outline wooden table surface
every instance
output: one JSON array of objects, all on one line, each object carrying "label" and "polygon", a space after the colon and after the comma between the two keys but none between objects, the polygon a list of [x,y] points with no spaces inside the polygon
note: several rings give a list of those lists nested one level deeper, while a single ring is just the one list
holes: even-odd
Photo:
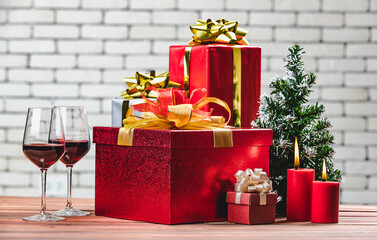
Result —
[{"label": "wooden table surface", "polygon": [[[40,205],[40,198],[14,197],[0,197],[0,239],[148,239],[152,238],[163,239],[276,239],[330,239],[377,239],[377,206],[341,206],[339,224],[320,224],[287,222],[284,218],[278,218],[275,224],[259,225],[251,225],[231,224],[227,222],[217,222],[194,224],[167,225],[155,224],[96,216],[93,214],[94,204],[94,199],[74,199],[74,205],[81,210],[91,211],[91,215],[84,217],[68,217],[66,221],[43,223],[22,221],[22,217],[38,214]],[[47,207],[49,211],[61,209],[65,204],[65,200],[61,198],[47,198]]]}]

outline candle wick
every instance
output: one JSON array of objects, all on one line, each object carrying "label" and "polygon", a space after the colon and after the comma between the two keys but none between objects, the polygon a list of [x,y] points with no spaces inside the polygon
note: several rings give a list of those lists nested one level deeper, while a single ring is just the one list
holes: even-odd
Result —
[{"label": "candle wick", "polygon": [[295,166],[295,170],[298,170],[299,166]]}]

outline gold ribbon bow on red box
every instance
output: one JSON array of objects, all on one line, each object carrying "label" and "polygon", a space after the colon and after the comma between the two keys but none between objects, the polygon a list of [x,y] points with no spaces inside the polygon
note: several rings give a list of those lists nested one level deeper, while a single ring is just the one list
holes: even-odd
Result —
[{"label": "gold ribbon bow on red box", "polygon": [[[125,81],[128,86],[127,90],[121,92],[121,96],[126,99],[141,98],[143,93],[148,87],[152,86],[156,88],[168,88],[172,87],[175,88],[179,88],[180,84],[169,80],[169,72],[165,72],[156,76],[156,71],[152,70],[149,74],[136,72],[135,77],[125,77]],[[145,96],[151,98],[157,98],[156,92],[152,91],[146,91]]]},{"label": "gold ribbon bow on red box", "polygon": [[246,45],[250,45],[244,37],[247,33],[247,31],[237,26],[239,25],[238,21],[230,21],[223,19],[218,19],[214,21],[210,19],[205,20],[197,20],[197,24],[190,26],[190,30],[194,35],[188,44],[193,45],[197,44],[216,43],[235,44]]},{"label": "gold ribbon bow on red box", "polygon": [[[187,97],[185,91],[171,88],[165,89],[157,89],[154,87],[147,87],[143,93],[142,96],[146,103],[134,104],[128,111],[126,117],[123,121],[124,127],[119,130],[118,141],[118,145],[132,146],[133,134],[133,129],[137,128],[154,129],[177,129],[198,130],[209,129],[214,130],[214,147],[228,147],[232,146],[231,130],[226,128],[230,118],[230,109],[226,102],[214,97],[206,97],[207,92],[205,88],[196,89],[192,92],[190,98]],[[208,112],[199,109],[210,103],[219,105],[227,110],[229,116],[227,120],[221,116],[211,116],[212,111]],[[145,97],[145,92],[149,90],[157,92],[157,101],[153,102]],[[143,117],[139,117],[132,115],[132,108],[136,111],[143,112]],[[200,99],[195,101],[191,99]]]}]

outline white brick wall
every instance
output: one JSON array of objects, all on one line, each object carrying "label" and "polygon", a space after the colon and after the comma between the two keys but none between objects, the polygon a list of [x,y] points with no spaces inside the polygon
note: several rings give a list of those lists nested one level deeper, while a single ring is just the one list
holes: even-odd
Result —
[{"label": "white brick wall", "polygon": [[30,61],[30,65],[31,67],[40,68],[67,68],[74,67],[76,63],[75,56],[71,55],[32,55]]},{"label": "white brick wall", "polygon": [[290,26],[295,24],[295,13],[283,13],[271,12],[251,12],[249,18],[249,24],[253,26],[254,25],[258,25],[277,26]]},{"label": "white brick wall", "polygon": [[340,28],[338,29],[323,29],[323,39],[324,41],[333,42],[340,42],[344,41],[351,42],[367,42],[369,38],[370,31],[366,28],[360,28],[354,29],[356,28]]},{"label": "white brick wall", "polygon": [[247,9],[252,10],[271,10],[272,6],[272,0],[266,0],[262,1],[258,0],[250,0],[246,1],[242,0],[227,0],[226,3],[226,9],[235,10],[233,9],[239,10],[243,10]]},{"label": "white brick wall", "polygon": [[341,14],[335,13],[337,14],[331,13],[332,14],[326,13],[304,13],[306,12],[298,14],[298,25],[314,27],[321,26],[342,26],[343,22],[343,15]]},{"label": "white brick wall", "polygon": [[52,23],[54,19],[54,12],[50,10],[37,10],[31,9],[33,10],[19,10],[9,11],[8,14],[8,21],[11,23],[28,23],[32,22],[39,23]]},{"label": "white brick wall", "polygon": [[96,26],[90,25],[86,25],[88,26],[82,26],[82,30],[81,34],[82,38],[106,39],[126,39],[128,36],[128,27],[126,26],[102,26],[100,25]]},{"label": "white brick wall", "polygon": [[47,0],[35,0],[33,4],[37,7],[44,8],[74,8],[79,6],[80,1],[78,0],[53,0],[55,1]]},{"label": "white brick wall", "polygon": [[27,59],[26,55],[0,55],[0,66],[3,67],[25,67],[27,63]]},{"label": "white brick wall", "polygon": [[299,10],[297,11],[304,10],[319,10],[320,6],[320,4],[319,0],[292,0],[290,1],[277,1],[275,4],[275,9],[278,10],[288,11]]},{"label": "white brick wall", "polygon": [[102,45],[103,45],[101,41],[89,41],[86,40],[82,41],[58,41],[58,46],[57,46],[59,54],[60,53],[101,53],[103,48]]},{"label": "white brick wall", "polygon": [[206,9],[223,9],[223,1],[211,0],[201,1],[203,0],[193,0],[189,1],[183,0],[178,0],[178,8],[181,9],[201,9],[199,10]]},{"label": "white brick wall", "polygon": [[54,78],[54,72],[51,70],[46,70],[26,69],[9,69],[8,72],[8,80],[11,82],[52,82]]},{"label": "white brick wall", "polygon": [[319,41],[320,37],[320,30],[318,29],[298,28],[277,28],[275,31],[275,39],[278,41],[293,41],[306,42]]},{"label": "white brick wall", "polygon": [[78,86],[74,84],[35,84],[32,86],[32,90],[33,96],[38,97],[78,97]]},{"label": "white brick wall", "polygon": [[60,23],[78,23],[76,24],[83,23],[97,23],[101,22],[102,18],[102,13],[99,11],[85,11],[81,10],[77,11],[72,11],[65,10],[61,11],[57,11],[57,22]]},{"label": "white brick wall", "polygon": [[184,25],[186,26],[191,24],[192,23],[192,19],[198,19],[199,15],[195,12],[191,11],[157,11],[159,12],[154,12],[152,15],[152,22],[155,24],[167,24],[171,23],[174,18],[174,24]]},{"label": "white brick wall", "polygon": [[127,7],[128,3],[128,1],[122,0],[102,1],[104,0],[83,0],[82,3],[82,7],[84,8],[103,9],[110,9],[112,8],[119,9]]},{"label": "white brick wall", "polygon": [[[163,72],[168,69],[168,45],[185,44],[190,37],[189,25],[194,24],[197,18],[222,17],[240,21],[242,27],[249,31],[247,37],[251,44],[262,46],[262,90],[268,92],[267,84],[274,75],[284,73],[282,58],[291,44],[299,42],[305,49],[306,68],[318,74],[318,82],[310,100],[317,100],[326,106],[326,113],[332,122],[336,145],[335,165],[344,171],[341,199],[343,203],[358,204],[377,204],[377,0],[212,0],[208,1],[194,0],[0,0],[0,194],[39,196],[39,174],[36,168],[26,160],[21,150],[21,144],[27,108],[33,106],[73,105],[80,104],[86,107],[90,125],[110,125],[111,99],[126,87],[123,81],[124,76],[133,76],[136,70],[147,71],[153,68]],[[93,145],[91,152],[74,168],[74,197],[94,197],[94,149]],[[65,167],[61,164],[55,164],[49,172],[49,185],[50,195],[65,196]]]},{"label": "white brick wall", "polygon": [[[31,28],[30,26],[18,25],[4,25],[0,26],[0,38],[6,39],[7,38],[29,38],[31,34]],[[4,15],[3,15],[4,17],[6,16]]]},{"label": "white brick wall", "polygon": [[373,26],[375,27],[377,24],[377,14],[373,13],[346,13],[345,18],[346,16],[345,23],[346,25],[351,26],[360,26],[364,27]]},{"label": "white brick wall", "polygon": [[151,22],[151,15],[146,11],[111,11],[106,13],[105,18],[105,23],[124,24],[147,24]]},{"label": "white brick wall", "polygon": [[54,52],[55,50],[55,45],[53,41],[47,40],[42,40],[22,41],[18,41],[17,40],[9,42],[9,51],[15,53],[43,53]]},{"label": "white brick wall", "polygon": [[14,0],[12,1],[0,1],[0,7],[30,7],[32,5],[32,1],[30,0]]},{"label": "white brick wall", "polygon": [[56,80],[59,82],[100,82],[101,80],[101,72],[98,70],[74,70],[71,69],[67,70],[57,70],[56,73]]},{"label": "white brick wall", "polygon": [[94,56],[79,56],[78,63],[79,67],[86,68],[122,68],[123,64],[123,58],[120,56],[105,56],[98,55]]},{"label": "white brick wall", "polygon": [[352,11],[367,11],[368,9],[368,0],[356,0],[358,1],[352,0],[323,0],[323,10],[328,11],[347,11],[345,12]]},{"label": "white brick wall", "polygon": [[105,51],[106,53],[121,54],[128,54],[126,53],[133,54],[143,54],[151,52],[151,42],[149,41],[107,41],[105,47]]},{"label": "white brick wall", "polygon": [[35,38],[63,38],[61,39],[68,38],[77,38],[79,35],[79,27],[77,26],[53,25],[36,25],[35,27],[34,25],[34,30],[33,34]]}]

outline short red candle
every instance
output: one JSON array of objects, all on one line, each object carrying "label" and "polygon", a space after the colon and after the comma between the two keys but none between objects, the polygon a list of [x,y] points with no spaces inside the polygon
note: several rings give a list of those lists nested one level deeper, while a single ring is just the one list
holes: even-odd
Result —
[{"label": "short red candle", "polygon": [[286,213],[288,221],[303,222],[311,220],[311,212],[312,190],[312,184],[315,178],[315,173],[313,169],[287,169],[287,197],[286,195],[287,202],[287,206]]},{"label": "short red candle", "polygon": [[338,223],[339,217],[339,182],[328,182],[314,181],[312,189],[312,203],[311,218],[311,222],[316,223]]}]

